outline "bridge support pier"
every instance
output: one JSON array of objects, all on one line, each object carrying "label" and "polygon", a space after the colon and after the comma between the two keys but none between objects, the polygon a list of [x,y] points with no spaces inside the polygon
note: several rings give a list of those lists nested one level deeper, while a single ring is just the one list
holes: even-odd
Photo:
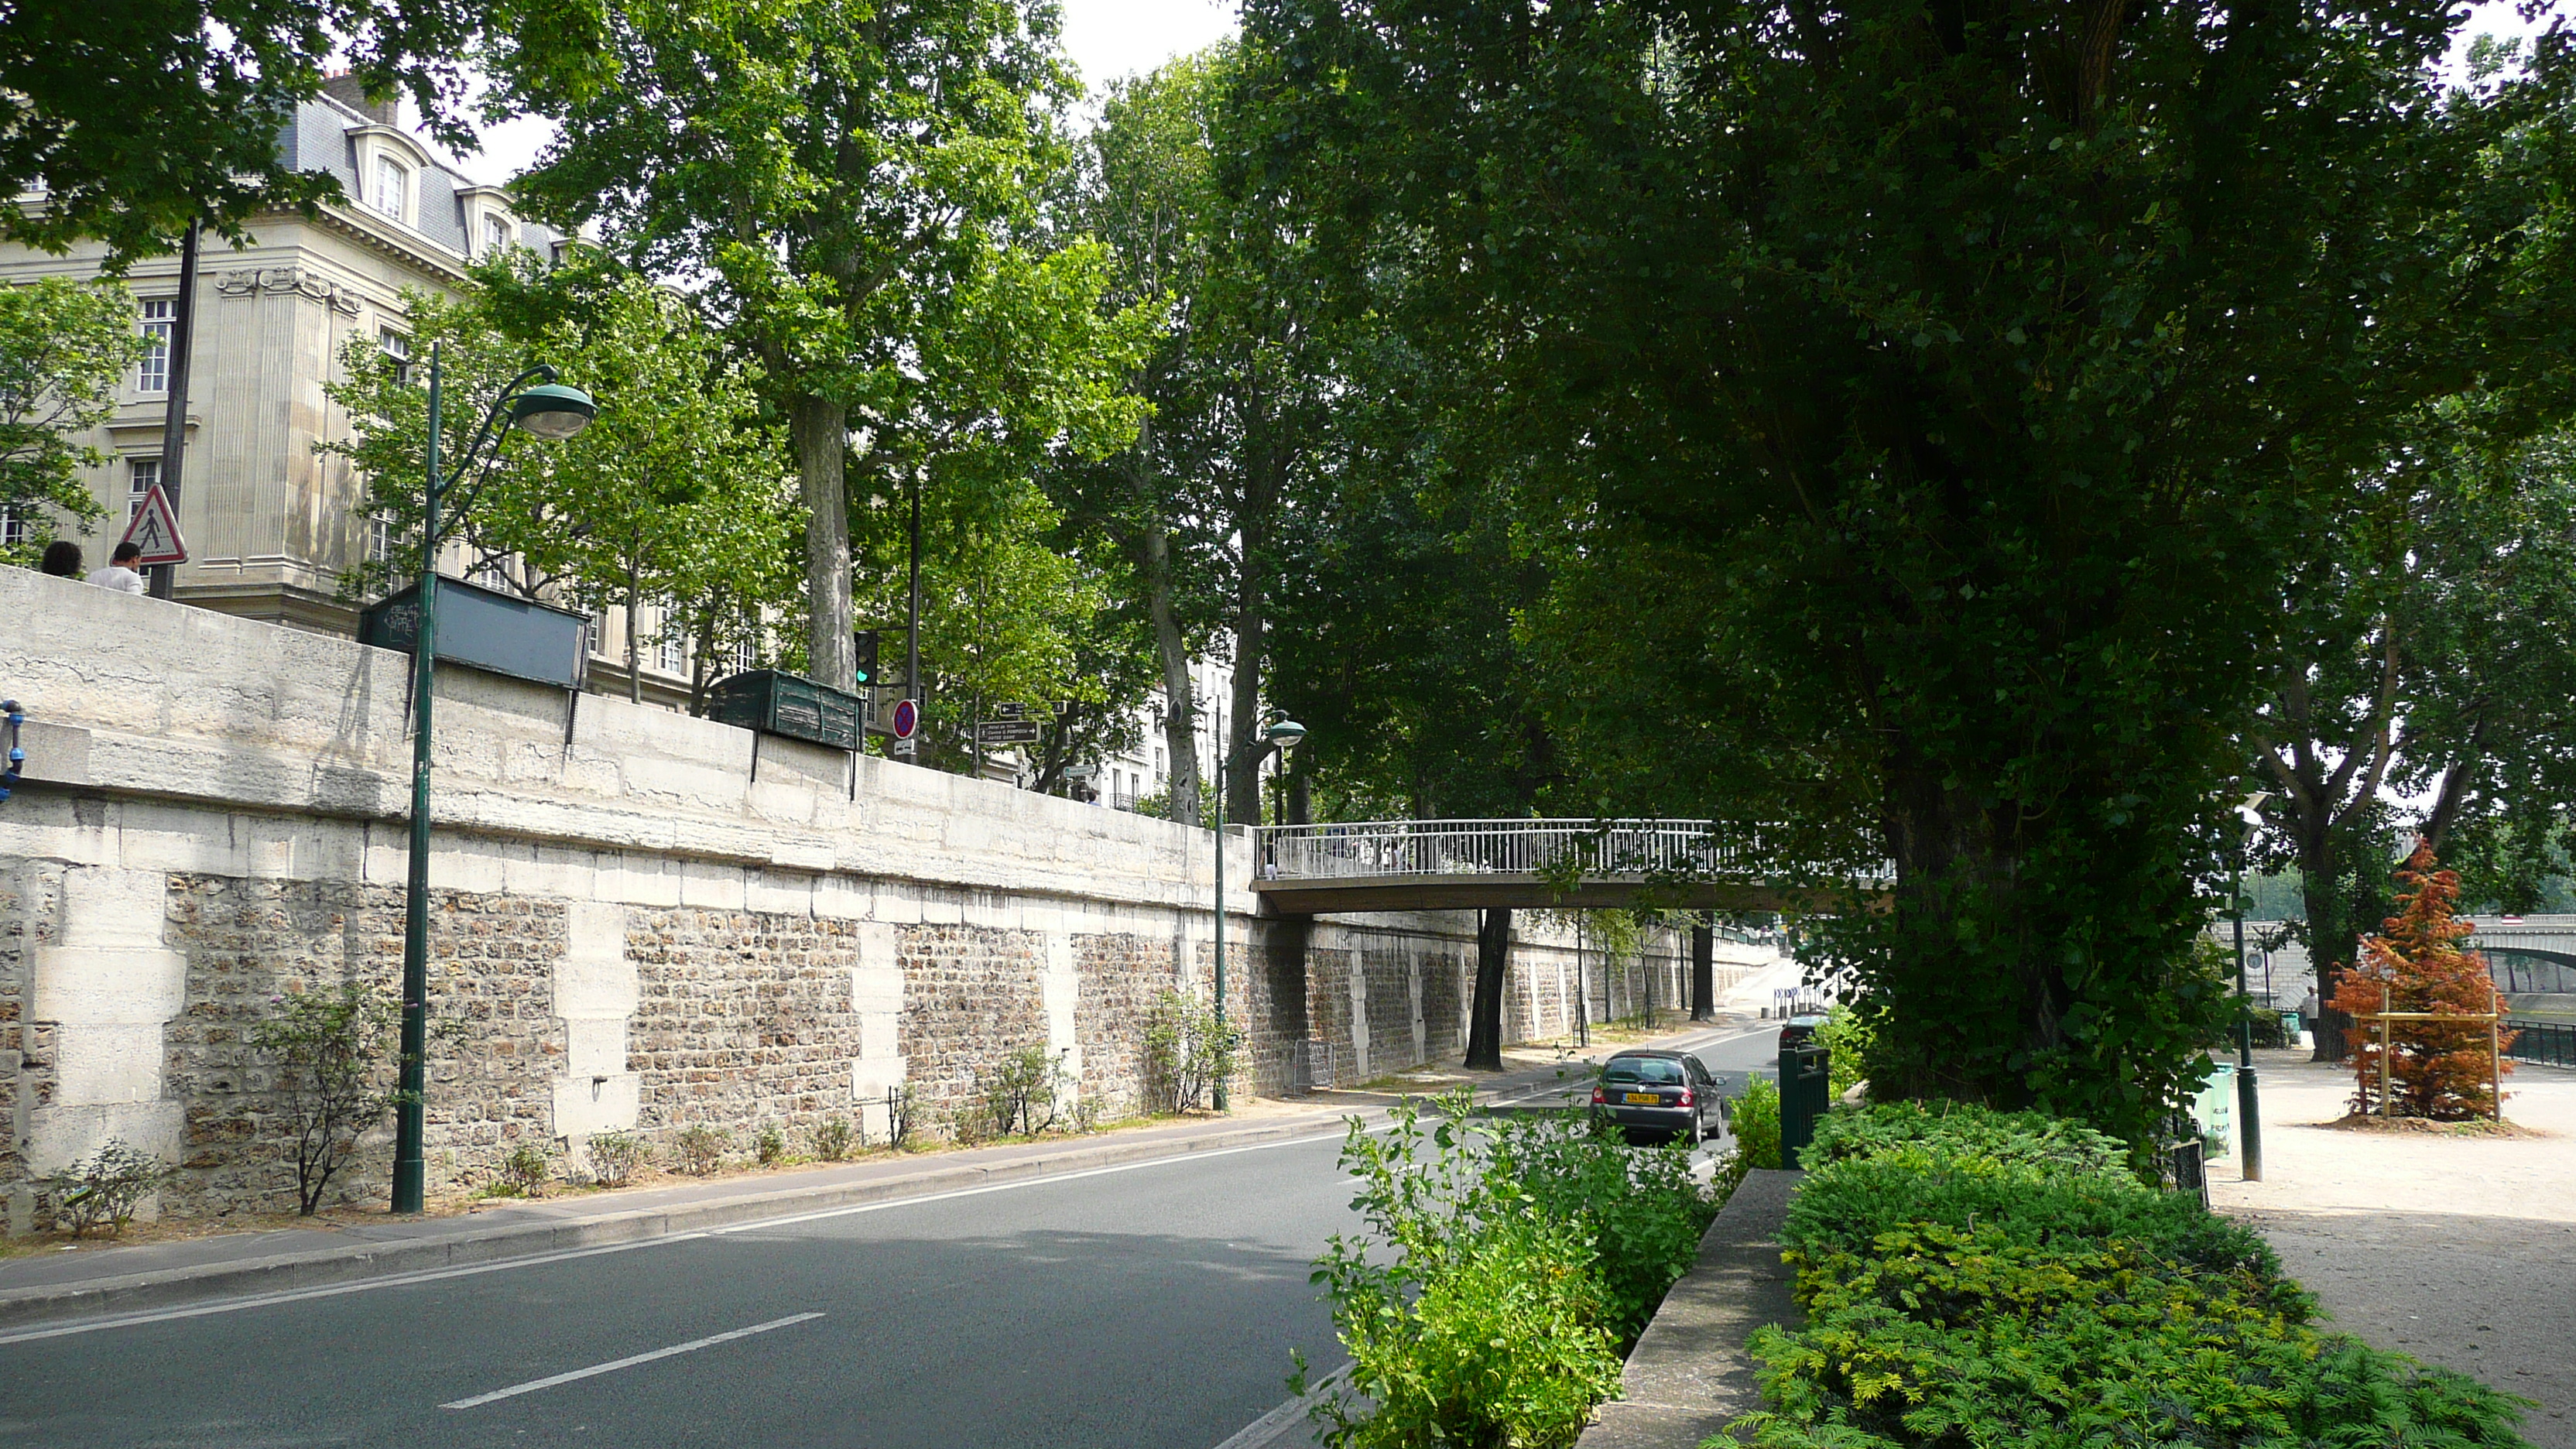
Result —
[{"label": "bridge support pier", "polygon": [[1697,1022],[1715,1021],[1714,1001],[1714,954],[1713,915],[1704,911],[1691,928],[1691,969],[1689,998],[1690,1020]]}]

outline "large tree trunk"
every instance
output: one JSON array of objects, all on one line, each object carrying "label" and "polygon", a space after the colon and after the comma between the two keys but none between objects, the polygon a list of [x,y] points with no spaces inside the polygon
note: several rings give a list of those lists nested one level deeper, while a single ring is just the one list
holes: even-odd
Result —
[{"label": "large tree trunk", "polygon": [[1238,589],[1231,705],[1228,712],[1228,740],[1218,742],[1222,759],[1231,759],[1231,768],[1224,771],[1221,787],[1226,791],[1227,819],[1257,825],[1261,822],[1259,781],[1263,756],[1248,745],[1261,737],[1261,673],[1265,643],[1263,608],[1266,591],[1248,559]]},{"label": "large tree trunk", "polygon": [[845,492],[846,408],[836,400],[807,395],[794,398],[789,407],[789,438],[796,457],[807,516],[807,552],[810,622],[808,673],[820,683],[844,691],[855,689],[849,532]]},{"label": "large tree trunk", "polygon": [[1464,1065],[1468,1069],[1500,1071],[1503,1024],[1503,1005],[1511,930],[1511,908],[1484,909],[1479,915],[1477,973],[1471,1009],[1469,1042]]},{"label": "large tree trunk", "polygon": [[[2065,1044],[2067,1015],[2075,1000],[2057,953],[2045,948],[2033,903],[2022,899],[2020,843],[2010,833],[2010,818],[1984,812],[1967,788],[1945,786],[1939,769],[1898,767],[1893,773],[1886,827],[1896,875],[1894,909],[1903,953],[1964,982],[1986,981],[1991,1016],[1982,1028],[1963,1012],[1958,1030],[2008,1033],[2019,1055],[2041,1058]],[[1981,1064],[1992,1060],[1992,1040],[1973,1058],[1958,1045],[1924,1038],[1907,1055],[1904,1097],[1961,1097],[2015,1110],[2028,1104],[2027,1091],[2012,1074],[1996,1075]],[[1960,943],[1979,942],[1973,957],[1959,958]]]},{"label": "large tree trunk", "polygon": [[629,702],[640,702],[640,599],[637,577],[630,571],[624,602],[625,662],[629,678]]},{"label": "large tree trunk", "polygon": [[1183,824],[1200,824],[1200,783],[1196,742],[1198,714],[1185,636],[1179,625],[1173,601],[1172,570],[1168,530],[1159,512],[1149,512],[1143,539],[1144,574],[1166,702],[1163,726],[1168,763],[1168,818]]},{"label": "large tree trunk", "polygon": [[1714,973],[1713,950],[1714,940],[1713,925],[1709,916],[1703,912],[1701,919],[1692,926],[1690,933],[1691,967],[1690,998],[1690,1018],[1694,1021],[1711,1021],[1715,1019],[1713,1000]]}]

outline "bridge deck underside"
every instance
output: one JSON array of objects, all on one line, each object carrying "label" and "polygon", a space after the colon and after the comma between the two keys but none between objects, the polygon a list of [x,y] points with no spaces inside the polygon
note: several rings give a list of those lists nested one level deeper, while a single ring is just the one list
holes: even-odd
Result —
[{"label": "bridge deck underside", "polygon": [[1590,879],[1566,889],[1536,874],[1458,873],[1254,880],[1267,913],[1292,916],[1330,913],[1456,909],[1558,909],[1639,907],[1736,911],[1833,911],[1847,903],[1843,893],[1751,883],[1696,882],[1667,885],[1614,878]]}]

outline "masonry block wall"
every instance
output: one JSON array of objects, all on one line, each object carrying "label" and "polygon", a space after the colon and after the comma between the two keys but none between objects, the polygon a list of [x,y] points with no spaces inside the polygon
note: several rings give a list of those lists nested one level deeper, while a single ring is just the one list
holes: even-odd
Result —
[{"label": "masonry block wall", "polygon": [[[432,1001],[445,1026],[429,1054],[428,1148],[434,1190],[462,1191],[524,1143],[576,1155],[601,1131],[665,1140],[699,1123],[748,1139],[764,1124],[797,1135],[836,1115],[883,1141],[888,1092],[910,1087],[938,1120],[964,1101],[976,1073],[1023,1046],[1062,1056],[1084,1096],[1116,1113],[1140,1100],[1144,1019],[1164,991],[1206,994],[1214,971],[1209,833],[958,777],[763,738],[755,781],[749,732],[593,695],[581,699],[460,667],[438,681],[431,931]],[[0,568],[0,691],[28,707],[28,780],[0,809],[0,1182],[12,1232],[30,1227],[42,1178],[119,1139],[181,1166],[158,1209],[194,1216],[291,1208],[293,1178],[272,1070],[249,1036],[281,995],[351,982],[390,992],[399,976],[409,754],[405,655]],[[1474,969],[1474,919],[1463,912],[1262,921],[1239,877],[1226,897],[1230,1010],[1249,1035],[1243,1090],[1294,1091],[1317,1042],[1348,1071],[1375,1076],[1462,1051]],[[1570,943],[1541,929],[1517,943],[1507,1036],[1544,1039],[1571,1031]],[[380,1131],[333,1196],[380,1200],[389,1170],[389,1131]],[[1668,941],[1624,970],[1681,979]],[[1595,993],[1615,985],[1595,952],[1586,960]]]}]

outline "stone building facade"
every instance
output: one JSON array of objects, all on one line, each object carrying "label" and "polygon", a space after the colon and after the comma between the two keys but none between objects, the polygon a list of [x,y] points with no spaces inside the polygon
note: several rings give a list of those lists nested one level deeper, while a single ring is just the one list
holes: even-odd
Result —
[{"label": "stone building facade", "polygon": [[[428,1139],[434,1189],[459,1191],[524,1143],[574,1155],[603,1130],[666,1141],[689,1126],[799,1133],[840,1114],[883,1141],[887,1091],[910,1085],[934,1119],[959,1107],[975,1074],[1027,1045],[1063,1055],[1080,1093],[1116,1113],[1140,1099],[1145,1016],[1166,989],[1206,997],[1213,971],[1212,839],[1207,831],[771,737],[746,730],[615,700],[584,700],[467,668],[439,674],[432,883],[432,1001],[453,1028],[431,1048]],[[272,1064],[249,1044],[250,1029],[283,993],[352,982],[387,990],[399,976],[409,762],[406,657],[329,637],[0,569],[0,689],[27,707],[27,780],[0,809],[0,1191],[23,1231],[41,1179],[116,1138],[181,1164],[162,1206],[186,1214],[278,1209],[293,1202]],[[1473,919],[1462,912],[1265,921],[1239,875],[1227,889],[1230,1015],[1248,1030],[1244,1090],[1290,1093],[1320,1056],[1345,1081],[1384,1075],[1461,1049],[1473,969]],[[1516,944],[1508,1037],[1551,1038],[1569,1029],[1570,944],[1540,930]],[[1684,970],[1668,942],[1604,987],[1596,956],[1586,977],[1613,999],[1650,970],[1677,1001]],[[334,1192],[361,1201],[382,1195],[389,1154],[377,1141]]]}]

